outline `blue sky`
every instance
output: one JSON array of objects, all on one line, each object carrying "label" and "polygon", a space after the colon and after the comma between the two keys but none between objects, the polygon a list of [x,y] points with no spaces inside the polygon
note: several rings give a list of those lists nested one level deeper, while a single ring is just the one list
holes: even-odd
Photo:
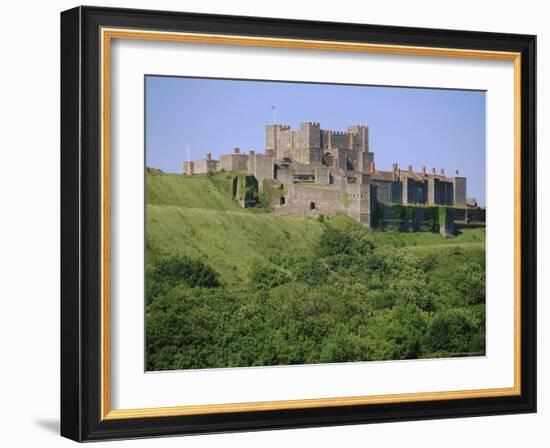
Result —
[{"label": "blue sky", "polygon": [[299,83],[146,76],[146,166],[159,168],[166,172],[181,172],[181,163],[187,159],[186,147],[190,149],[192,160],[202,158],[209,150],[216,159],[222,154],[231,152],[233,147],[239,146],[243,152],[253,149],[263,153],[265,148],[265,125],[273,122],[272,105],[276,106],[277,122],[297,128],[301,122],[320,122],[322,129],[343,130],[349,125],[364,124],[369,126],[370,150],[374,152],[377,170],[390,170],[394,161],[404,170],[410,163],[418,172],[424,164],[428,170],[444,168],[447,175],[458,171],[468,178],[468,197],[476,197],[481,206],[485,204],[485,92],[436,89]]}]

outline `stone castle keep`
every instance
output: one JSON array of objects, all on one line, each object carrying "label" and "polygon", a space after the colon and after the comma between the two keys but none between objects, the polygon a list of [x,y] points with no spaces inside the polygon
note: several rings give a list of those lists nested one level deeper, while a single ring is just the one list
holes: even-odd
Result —
[{"label": "stone castle keep", "polygon": [[[466,221],[467,195],[467,180],[456,172],[451,176],[446,175],[442,168],[438,173],[435,169],[414,171],[412,165],[403,170],[395,162],[389,172],[376,169],[373,152],[369,149],[369,128],[363,125],[349,126],[345,132],[321,129],[319,123],[301,123],[299,130],[292,130],[289,126],[277,124],[267,125],[265,153],[261,154],[251,150],[246,154],[241,153],[239,148],[235,148],[231,154],[222,155],[219,160],[214,160],[209,152],[204,159],[183,163],[183,172],[188,175],[222,171],[247,173],[249,177],[253,177],[260,191],[271,190],[269,195],[272,211],[282,214],[300,216],[330,215],[340,212],[345,213],[367,226],[373,227],[375,210],[380,210],[377,204],[387,205],[385,214],[394,204],[417,206],[418,222],[423,219],[422,208],[433,206],[447,206],[459,211],[463,208]],[[234,188],[246,188],[242,184]],[[246,207],[246,201],[241,204]]]}]

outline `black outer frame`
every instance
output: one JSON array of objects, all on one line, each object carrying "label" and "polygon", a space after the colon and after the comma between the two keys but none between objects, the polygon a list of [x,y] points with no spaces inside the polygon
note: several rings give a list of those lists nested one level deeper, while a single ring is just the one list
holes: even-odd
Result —
[{"label": "black outer frame", "polygon": [[[306,427],[536,412],[536,85],[536,36],[524,35],[325,22],[92,7],[78,7],[61,13],[61,436],[80,441]],[[100,311],[101,307],[100,254],[100,27],[117,27],[137,29],[357,42],[501,51],[521,52],[521,199],[522,205],[521,232],[521,395],[517,396],[318,408],[100,421]]]}]

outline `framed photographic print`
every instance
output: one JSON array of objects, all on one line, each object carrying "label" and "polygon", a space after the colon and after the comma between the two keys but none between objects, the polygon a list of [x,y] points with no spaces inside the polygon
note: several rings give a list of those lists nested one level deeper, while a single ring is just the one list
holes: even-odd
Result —
[{"label": "framed photographic print", "polygon": [[76,441],[536,412],[536,323],[535,36],[88,7],[80,7],[61,13],[61,119],[62,223],[61,434]]}]

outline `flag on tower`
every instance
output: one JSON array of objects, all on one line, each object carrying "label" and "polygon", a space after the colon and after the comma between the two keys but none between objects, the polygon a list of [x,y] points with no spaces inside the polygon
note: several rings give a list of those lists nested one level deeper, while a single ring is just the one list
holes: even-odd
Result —
[{"label": "flag on tower", "polygon": [[276,107],[277,106],[273,105],[271,107],[273,115],[273,125],[277,124],[276,123]]}]

